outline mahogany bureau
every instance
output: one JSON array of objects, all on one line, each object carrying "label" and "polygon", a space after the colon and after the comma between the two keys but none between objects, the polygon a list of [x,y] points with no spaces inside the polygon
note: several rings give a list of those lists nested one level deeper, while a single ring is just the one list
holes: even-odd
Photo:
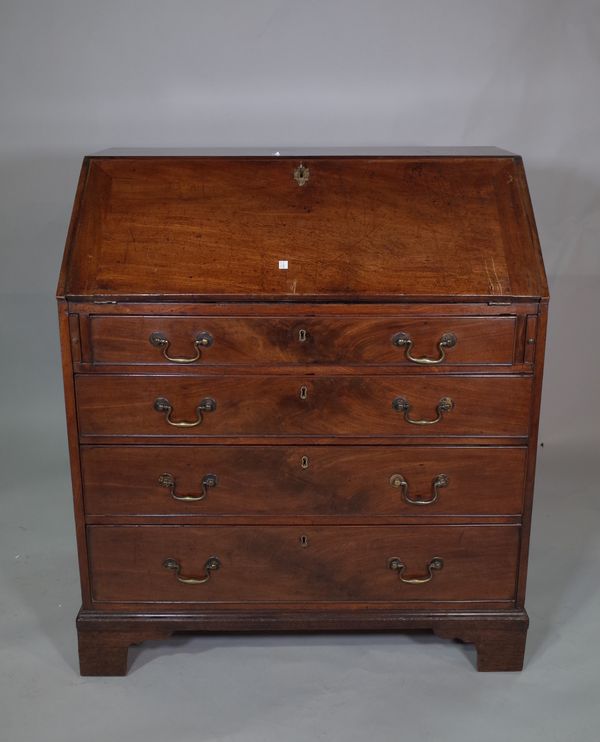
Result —
[{"label": "mahogany bureau", "polygon": [[84,159],[58,289],[69,442],[83,604],[77,620],[82,675],[125,675],[128,645],[182,631],[428,630],[477,645],[478,670],[521,670],[528,622],[524,604],[548,298],[547,285],[521,158],[494,148],[487,149],[320,151],[107,151]]}]

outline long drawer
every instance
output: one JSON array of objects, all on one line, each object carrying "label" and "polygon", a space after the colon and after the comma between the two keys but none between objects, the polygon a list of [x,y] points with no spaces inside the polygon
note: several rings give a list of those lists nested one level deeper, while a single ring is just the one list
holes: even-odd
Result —
[{"label": "long drawer", "polygon": [[161,364],[176,369],[185,363],[200,366],[266,363],[270,364],[392,364],[412,366],[433,364],[446,366],[485,365],[512,365],[515,343],[516,317],[386,317],[316,317],[280,316],[276,317],[162,316],[98,316],[90,319],[91,360],[95,365],[118,364]]},{"label": "long drawer", "polygon": [[204,377],[121,375],[81,375],[76,377],[76,386],[79,429],[82,436],[184,436],[274,436],[287,435],[310,436],[329,435],[342,436],[527,436],[530,406],[531,376],[437,376],[433,379],[414,376],[381,377],[375,376],[269,376],[229,375],[225,377]]},{"label": "long drawer", "polygon": [[514,600],[519,537],[518,526],[339,526],[333,527],[255,526],[88,526],[88,533],[93,599],[98,602],[177,602],[190,603],[344,601],[392,602],[479,601],[507,601]]},{"label": "long drawer", "polygon": [[408,515],[519,515],[522,508],[526,459],[526,447],[322,446],[120,446],[81,446],[83,487],[86,515],[227,515],[327,515],[331,516]]}]

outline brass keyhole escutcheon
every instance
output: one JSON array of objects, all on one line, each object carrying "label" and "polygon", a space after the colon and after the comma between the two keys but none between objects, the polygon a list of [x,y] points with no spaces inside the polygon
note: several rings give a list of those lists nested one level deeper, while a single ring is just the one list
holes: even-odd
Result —
[{"label": "brass keyhole escutcheon", "polygon": [[301,535],[299,539],[300,545],[304,548],[308,547],[309,543],[309,538],[305,535]]},{"label": "brass keyhole escutcheon", "polygon": [[303,343],[307,341],[308,334],[306,329],[300,329],[298,332],[298,340]]},{"label": "brass keyhole escutcheon", "polygon": [[301,468],[306,469],[309,467],[309,460],[308,456],[304,455],[301,459]]},{"label": "brass keyhole escutcheon", "polygon": [[300,164],[294,171],[293,175],[294,179],[301,188],[308,182],[310,175],[309,168],[300,163]]},{"label": "brass keyhole escutcheon", "polygon": [[300,389],[299,396],[301,400],[306,400],[308,397],[308,388],[306,385],[302,385]]}]

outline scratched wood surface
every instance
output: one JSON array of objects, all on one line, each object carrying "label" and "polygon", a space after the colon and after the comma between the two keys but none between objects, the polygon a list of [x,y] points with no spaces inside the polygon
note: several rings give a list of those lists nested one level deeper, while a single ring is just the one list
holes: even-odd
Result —
[{"label": "scratched wood surface", "polygon": [[[84,162],[83,186],[60,288],[69,296],[172,297],[281,299],[300,300],[312,297],[361,301],[413,297],[540,297],[548,294],[520,158],[505,155],[489,157],[399,157],[331,158],[91,157]],[[309,171],[309,180],[301,187],[294,178],[294,171],[302,163]]]}]

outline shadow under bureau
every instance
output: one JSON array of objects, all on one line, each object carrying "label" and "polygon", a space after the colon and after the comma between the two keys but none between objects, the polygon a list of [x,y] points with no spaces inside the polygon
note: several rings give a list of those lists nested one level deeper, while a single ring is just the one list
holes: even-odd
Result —
[{"label": "shadow under bureau", "polygon": [[77,620],[82,675],[124,675],[129,645],[181,631],[427,630],[476,645],[479,670],[521,670],[528,622],[524,602],[548,297],[547,286],[521,159],[509,153],[493,149],[268,152],[110,150],[84,159],[58,289],[58,299],[70,454],[83,604]]}]

